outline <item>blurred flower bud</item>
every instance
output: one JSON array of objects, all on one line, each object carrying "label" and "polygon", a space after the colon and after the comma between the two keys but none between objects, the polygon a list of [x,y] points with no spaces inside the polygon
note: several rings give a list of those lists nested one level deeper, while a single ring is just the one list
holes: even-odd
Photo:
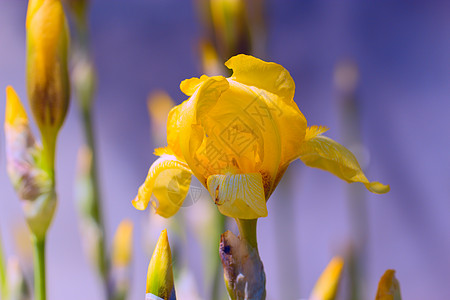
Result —
[{"label": "blurred flower bud", "polygon": [[263,265],[260,259],[257,249],[251,246],[245,239],[241,239],[228,230],[221,237],[219,252],[224,270],[224,278],[229,295],[232,300],[245,299],[265,299],[265,286],[266,280]]},{"label": "blurred flower bud", "polygon": [[146,300],[156,299],[171,300],[175,300],[176,298],[173,276],[172,263],[172,257],[167,234],[167,230],[163,230],[160,236],[154,251],[150,262],[148,268],[146,290]]},{"label": "blurred flower bud", "polygon": [[217,45],[217,49],[224,61],[234,55],[241,53],[250,54],[251,49],[249,28],[245,5],[244,1],[240,0],[211,0],[210,3],[212,24],[213,24]]},{"label": "blurred flower bud", "polygon": [[344,262],[342,258],[335,256],[329,263],[319,278],[314,288],[310,297],[310,300],[335,300],[340,280],[343,266]]},{"label": "blurred flower bud", "polygon": [[175,106],[175,102],[172,99],[166,92],[161,90],[158,90],[151,93],[148,97],[147,103],[151,124],[152,135],[153,141],[158,147],[166,144],[167,120],[170,110]]},{"label": "blurred flower bud", "polygon": [[395,270],[392,270],[388,269],[381,278],[379,282],[376,298],[374,299],[379,300],[401,300],[402,298],[400,292],[400,288],[399,283],[396,277],[395,276]]},{"label": "blurred flower bud", "polygon": [[114,238],[112,252],[112,265],[110,277],[110,286],[114,300],[123,300],[127,298],[130,284],[130,263],[132,258],[133,230],[133,223],[129,220],[123,220],[119,225],[116,231]]},{"label": "blurred flower bud", "polygon": [[114,266],[119,267],[127,267],[130,263],[132,257],[133,235],[133,223],[129,220],[123,220],[119,225],[117,229],[116,233],[114,237],[113,248],[112,261]]},{"label": "blurred flower bud", "polygon": [[8,281],[9,287],[8,292],[9,290],[8,299],[11,300],[31,300],[31,296],[23,273],[20,267],[18,259],[13,257],[8,260]]},{"label": "blurred flower bud", "polygon": [[36,143],[29,127],[28,118],[24,108],[19,98],[13,88],[9,86],[6,89],[5,130],[6,146],[7,168],[8,174],[18,196],[22,201],[22,205],[27,222],[31,230],[38,238],[44,236],[51,222],[56,206],[56,195],[54,189],[54,183],[50,174],[42,168],[42,150]]},{"label": "blurred flower bud", "polygon": [[226,71],[224,70],[222,62],[220,62],[215,48],[209,41],[204,41],[200,43],[200,48],[202,67],[203,72],[208,76],[214,76],[220,74],[226,74]]},{"label": "blurred flower bud", "polygon": [[91,59],[86,57],[80,54],[80,57],[74,57],[74,66],[71,74],[72,78],[73,88],[79,102],[81,110],[85,112],[90,110],[93,102],[97,82],[95,68]]},{"label": "blurred flower bud", "polygon": [[57,0],[29,0],[26,23],[27,37],[27,89],[31,109],[41,133],[46,158],[47,168],[53,169],[56,138],[58,132],[64,121],[69,104],[70,92],[67,61],[68,61],[69,37],[67,23],[61,2]]},{"label": "blurred flower bud", "polygon": [[94,184],[90,177],[90,173],[92,168],[92,152],[87,146],[83,146],[78,150],[77,169],[77,173],[75,185],[75,200],[80,220],[80,229],[84,251],[92,264],[101,276],[106,275],[106,270],[105,261],[103,257],[103,231],[97,217],[98,209],[96,204],[93,184]]}]

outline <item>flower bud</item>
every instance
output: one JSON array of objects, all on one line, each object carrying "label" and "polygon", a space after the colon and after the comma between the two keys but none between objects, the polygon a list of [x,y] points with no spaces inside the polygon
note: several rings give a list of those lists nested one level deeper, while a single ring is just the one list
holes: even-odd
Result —
[{"label": "flower bud", "polygon": [[400,288],[399,283],[396,277],[395,276],[395,270],[391,270],[389,269],[384,273],[379,282],[376,298],[374,299],[379,300],[401,300],[402,298],[400,292]]},{"label": "flower bud", "polygon": [[110,277],[110,286],[115,300],[126,299],[128,294],[130,283],[130,264],[132,256],[133,232],[133,223],[129,220],[123,220],[119,225],[116,231],[114,238],[112,252],[112,265]]},{"label": "flower bud", "polygon": [[69,37],[67,23],[61,2],[57,0],[30,0],[28,8],[26,23],[27,39],[27,89],[31,110],[40,130],[46,155],[47,168],[53,169],[56,136],[65,118],[69,103],[70,93],[68,71],[68,59]]},{"label": "flower bud", "polygon": [[172,257],[167,234],[167,230],[163,230],[160,236],[154,251],[148,268],[146,290],[146,299],[152,299],[175,300],[176,298],[173,276],[172,263]]},{"label": "flower bud", "polygon": [[7,169],[8,174],[18,196],[21,200],[27,222],[32,232],[38,237],[43,237],[51,222],[56,206],[56,195],[54,189],[54,183],[49,173],[41,167],[42,159],[42,149],[37,145],[29,127],[28,118],[24,108],[19,98],[13,88],[8,86],[6,90],[5,129],[6,147]]},{"label": "flower bud", "polygon": [[343,259],[340,257],[334,257],[329,263],[317,281],[309,300],[335,300],[339,284],[344,263]]}]

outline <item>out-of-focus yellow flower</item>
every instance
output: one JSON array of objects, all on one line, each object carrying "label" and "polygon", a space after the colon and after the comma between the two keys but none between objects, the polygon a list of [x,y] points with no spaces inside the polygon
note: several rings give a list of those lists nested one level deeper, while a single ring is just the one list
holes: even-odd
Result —
[{"label": "out-of-focus yellow flower", "polygon": [[68,108],[70,95],[69,86],[68,68],[67,64],[68,60],[69,37],[67,23],[61,2],[57,0],[29,0],[26,22],[27,36],[27,87],[30,105],[32,111],[42,135],[43,144],[47,157],[48,168],[53,169],[54,151],[57,133],[62,125]]},{"label": "out-of-focus yellow flower", "polygon": [[319,278],[314,288],[310,297],[310,300],[335,300],[341,276],[342,270],[344,264],[344,260],[340,257],[334,257],[330,262]]},{"label": "out-of-focus yellow flower", "polygon": [[148,268],[146,290],[146,299],[156,299],[151,296],[156,296],[165,300],[172,300],[176,299],[174,286],[172,264],[172,257],[166,229],[163,230],[156,245],[150,262]]},{"label": "out-of-focus yellow flower", "polygon": [[150,118],[151,124],[153,142],[158,145],[165,145],[167,126],[167,117],[170,111],[175,104],[171,97],[166,92],[161,90],[158,90],[151,93],[148,97],[147,102],[147,106]]},{"label": "out-of-focus yellow flower", "polygon": [[114,265],[120,267],[124,267],[128,266],[131,260],[132,255],[133,237],[133,223],[129,220],[123,220],[119,225],[117,229],[116,233],[114,237],[113,248],[112,260]]},{"label": "out-of-focus yellow flower", "polygon": [[400,292],[400,286],[398,281],[396,277],[395,276],[395,270],[388,269],[385,273],[384,273],[379,282],[376,298],[374,299],[379,300],[401,300],[402,298]]},{"label": "out-of-focus yellow flower", "polygon": [[246,12],[245,1],[239,0],[211,0],[210,3],[211,15],[211,19],[215,34],[217,48],[224,60],[231,56],[241,52],[246,52],[250,50],[250,35],[247,16]]},{"label": "out-of-focus yellow flower", "polygon": [[239,219],[254,219],[267,216],[266,203],[290,163],[299,158],[307,165],[325,170],[348,182],[361,182],[373,193],[387,193],[390,187],[377,182],[369,182],[363,173],[356,159],[349,150],[321,134],[328,129],[316,126],[308,127],[305,118],[294,101],[295,84],[288,71],[280,65],[245,55],[236,55],[224,64],[234,72],[229,79],[221,76],[193,78],[183,81],[179,87],[190,98],[173,109],[169,115],[167,129],[168,148],[157,149],[155,154],[161,156],[151,166],[147,177],[133,202],[135,207],[142,210],[146,208],[152,194],[158,201],[154,205],[158,214],[167,217],[175,214],[185,198],[189,187],[191,174],[195,175],[203,185],[207,188],[222,214]]}]

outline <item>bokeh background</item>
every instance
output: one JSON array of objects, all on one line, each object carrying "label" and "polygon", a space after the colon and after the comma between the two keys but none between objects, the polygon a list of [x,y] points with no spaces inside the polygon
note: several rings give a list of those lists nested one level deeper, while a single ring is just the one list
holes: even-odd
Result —
[{"label": "bokeh background", "polygon": [[[329,136],[344,143],[343,120],[334,79],[336,65],[343,59],[353,59],[359,66],[359,84],[357,92],[361,137],[369,159],[365,171],[370,179],[390,184],[391,192],[382,196],[364,192],[367,211],[367,299],[374,298],[377,282],[387,268],[396,268],[404,299],[450,299],[450,39],[450,3],[446,1],[300,1],[272,1],[267,2],[268,41],[265,59],[279,63],[289,70],[297,85],[295,100],[310,123],[330,126]],[[99,81],[95,110],[95,122],[99,147],[99,163],[106,224],[109,238],[123,217],[132,219],[136,226],[131,299],[142,299],[145,291],[146,268],[150,257],[144,246],[147,212],[136,211],[130,203],[154,159],[146,103],[148,93],[156,89],[165,89],[178,104],[187,98],[178,90],[179,83],[184,79],[200,75],[198,48],[200,29],[196,11],[191,1],[161,0],[134,0],[120,1],[98,0],[92,2],[90,17],[93,49]],[[345,251],[354,230],[349,215],[348,184],[325,172],[304,167],[298,160],[290,167],[285,180],[268,202],[269,216],[258,223],[260,254],[266,269],[268,299],[298,299],[307,297],[320,273],[333,255]],[[60,199],[59,207],[48,237],[48,299],[101,299],[102,293],[98,279],[83,255],[73,196],[76,154],[83,140],[77,108],[73,104],[61,133],[58,147],[57,176]],[[27,0],[1,0],[0,5],[0,88],[13,85],[22,99],[26,100],[25,79],[25,20]],[[15,239],[17,229],[24,225],[21,209],[5,171],[5,155],[2,149],[0,159],[0,227],[7,254],[16,253]],[[201,256],[195,245],[188,250],[192,268],[200,263]],[[181,208],[181,213],[195,213],[196,205]],[[5,96],[1,96],[0,115],[4,115]],[[4,133],[0,141],[4,149]]]}]

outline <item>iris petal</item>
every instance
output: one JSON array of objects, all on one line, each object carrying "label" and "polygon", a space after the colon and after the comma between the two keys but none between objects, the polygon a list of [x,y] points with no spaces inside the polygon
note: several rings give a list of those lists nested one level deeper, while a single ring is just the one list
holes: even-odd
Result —
[{"label": "iris petal", "polygon": [[184,161],[177,159],[174,155],[168,154],[167,150],[158,149],[157,153],[163,155],[155,161],[150,168],[145,182],[140,186],[137,197],[132,202],[136,209],[145,210],[153,195],[157,201],[154,205],[157,214],[167,218],[175,214],[181,206],[189,190],[192,172]]},{"label": "iris petal", "polygon": [[370,192],[381,194],[382,193],[387,193],[390,189],[389,185],[384,185],[378,182],[369,182],[358,163],[355,157],[348,149],[331,139],[320,134],[326,129],[321,129],[318,127],[312,127],[307,130],[306,136],[307,138],[302,145],[299,158],[308,166],[325,170],[350,183],[353,182],[362,182]]},{"label": "iris petal", "polygon": [[255,219],[261,217],[266,217],[268,213],[265,198],[263,182],[261,174],[257,173],[248,173],[250,174],[220,175],[213,175],[208,177],[207,184],[210,194],[217,205],[220,212],[225,215],[230,217],[244,219]]}]

